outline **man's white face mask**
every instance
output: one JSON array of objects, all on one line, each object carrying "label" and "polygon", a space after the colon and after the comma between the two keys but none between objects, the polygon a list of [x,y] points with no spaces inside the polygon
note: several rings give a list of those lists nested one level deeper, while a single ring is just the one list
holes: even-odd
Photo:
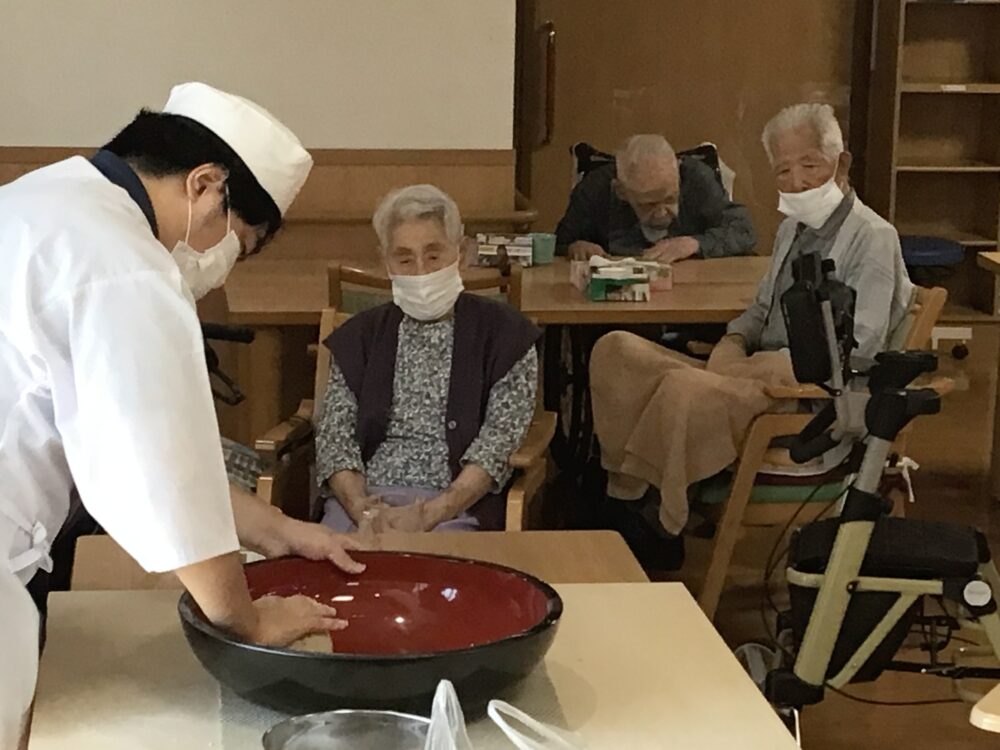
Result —
[{"label": "man's white face mask", "polygon": [[220,242],[202,252],[195,251],[188,243],[190,237],[192,218],[192,204],[189,198],[188,205],[188,218],[185,239],[177,242],[171,254],[178,266],[195,299],[199,300],[214,289],[222,286],[242,252],[239,238],[231,228],[231,212],[227,210],[227,232]]},{"label": "man's white face mask", "polygon": [[779,192],[779,203],[778,210],[785,215],[814,229],[820,229],[844,199],[844,193],[836,182],[836,173],[827,182],[816,188],[796,193]]},{"label": "man's white face mask", "polygon": [[391,275],[393,299],[406,315],[420,321],[431,321],[440,319],[451,311],[464,287],[459,271],[459,262],[431,273],[422,275]]}]

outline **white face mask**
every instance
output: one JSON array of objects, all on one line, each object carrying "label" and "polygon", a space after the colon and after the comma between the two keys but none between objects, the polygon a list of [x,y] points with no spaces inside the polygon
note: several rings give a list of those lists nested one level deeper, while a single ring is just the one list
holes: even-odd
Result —
[{"label": "white face mask", "polygon": [[829,181],[816,188],[797,193],[778,192],[780,196],[778,210],[785,215],[814,229],[820,229],[844,199],[844,193],[836,183],[836,174]]},{"label": "white face mask", "polygon": [[231,228],[231,215],[227,210],[227,233],[220,242],[202,252],[195,251],[188,243],[191,229],[192,214],[192,203],[188,201],[188,221],[185,239],[177,242],[171,254],[178,266],[182,276],[190,288],[195,300],[199,300],[212,290],[221,286],[239,258],[241,246],[238,236]]},{"label": "white face mask", "polygon": [[401,275],[390,275],[392,283],[393,299],[406,315],[420,321],[431,321],[440,319],[450,312],[464,287],[459,271],[459,265],[457,260],[455,264],[431,273],[417,276]]}]

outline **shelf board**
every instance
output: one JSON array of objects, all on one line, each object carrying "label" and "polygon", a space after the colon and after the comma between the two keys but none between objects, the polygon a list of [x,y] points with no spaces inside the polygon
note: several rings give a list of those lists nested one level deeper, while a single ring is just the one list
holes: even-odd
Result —
[{"label": "shelf board", "polygon": [[952,226],[929,224],[907,223],[901,224],[897,222],[896,227],[900,235],[937,237],[957,242],[968,247],[996,247],[998,243],[998,237],[990,237],[957,229]]},{"label": "shelf board", "polygon": [[947,303],[939,318],[939,324],[966,324],[987,323],[996,324],[1000,323],[1000,316],[990,314],[969,306],[956,304]]},{"label": "shelf board", "polygon": [[977,256],[977,262],[978,266],[995,274],[1000,276],[1000,252],[979,252]]},{"label": "shelf board", "polygon": [[984,82],[951,83],[933,82],[903,82],[900,90],[904,93],[947,94],[1000,94],[1000,83]]},{"label": "shelf board", "polygon": [[896,165],[897,172],[914,173],[1000,173],[1000,165],[978,160],[964,160],[952,163],[944,163],[929,159],[923,160],[909,158],[905,164]]}]

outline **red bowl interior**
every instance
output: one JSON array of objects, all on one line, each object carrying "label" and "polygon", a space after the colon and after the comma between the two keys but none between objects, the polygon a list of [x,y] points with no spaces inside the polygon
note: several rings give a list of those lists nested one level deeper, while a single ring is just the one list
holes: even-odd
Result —
[{"label": "red bowl interior", "polygon": [[385,552],[364,552],[356,555],[368,568],[358,577],[338,571],[331,563],[294,558],[268,560],[245,566],[246,575],[252,598],[268,595],[290,596],[301,593],[333,606],[351,625],[346,629],[332,634],[335,653],[375,655],[423,654],[462,649],[497,641],[529,631],[549,615],[549,593],[528,576],[479,562],[413,554]]}]

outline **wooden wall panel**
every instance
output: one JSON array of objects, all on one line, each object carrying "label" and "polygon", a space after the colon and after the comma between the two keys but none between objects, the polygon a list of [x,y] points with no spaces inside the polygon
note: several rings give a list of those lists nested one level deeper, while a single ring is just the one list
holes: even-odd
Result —
[{"label": "wooden wall panel", "polygon": [[[288,221],[312,221],[355,224],[368,222],[379,199],[393,188],[420,182],[434,183],[453,196],[463,213],[473,217],[498,215],[515,210],[514,183],[514,152],[509,150],[312,150],[316,165],[288,215]],[[0,184],[8,182],[35,168],[77,154],[90,154],[93,148],[0,147]]]},{"label": "wooden wall panel", "polygon": [[550,231],[565,209],[570,184],[571,160],[567,148],[580,139],[604,149],[614,149],[627,135],[643,132],[662,132],[679,150],[709,139],[719,146],[721,157],[736,171],[735,198],[748,205],[759,235],[758,252],[768,254],[780,218],[773,178],[760,142],[762,127],[783,106],[803,100],[824,100],[834,105],[847,131],[855,0],[770,0],[766,2],[736,2],[732,0],[615,0],[537,0],[536,23],[553,20],[556,28],[556,89],[555,130],[552,144],[533,153],[531,202],[539,209],[538,231]]}]

